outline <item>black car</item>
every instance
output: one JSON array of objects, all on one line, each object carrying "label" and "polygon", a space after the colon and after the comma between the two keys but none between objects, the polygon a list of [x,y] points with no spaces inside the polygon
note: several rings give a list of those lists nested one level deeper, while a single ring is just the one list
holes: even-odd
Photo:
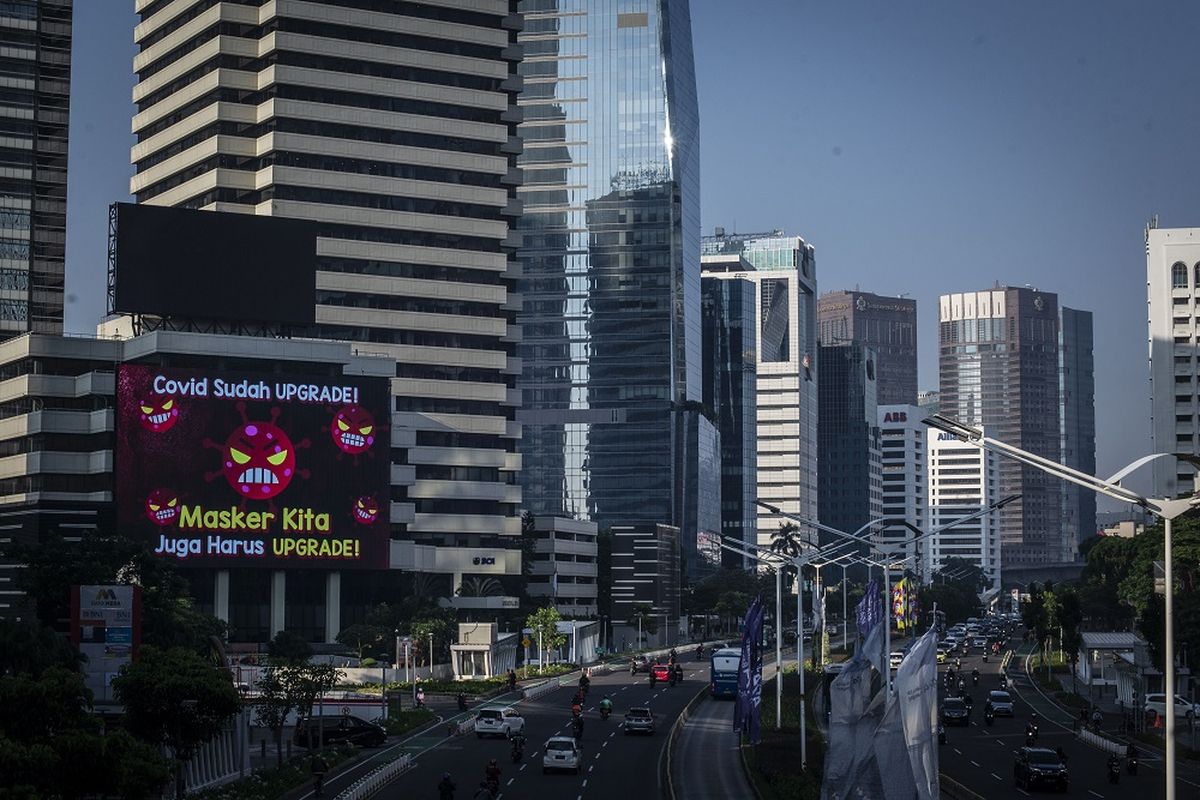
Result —
[{"label": "black car", "polygon": [[1014,764],[1014,784],[1019,788],[1030,789],[1041,786],[1053,786],[1066,793],[1069,787],[1069,779],[1067,767],[1054,750],[1040,747],[1022,747],[1017,752]]},{"label": "black car", "polygon": [[989,692],[988,698],[985,704],[985,711],[990,710],[994,716],[1001,716],[1014,717],[1014,708],[1011,696],[1008,692],[996,690]]},{"label": "black car", "polygon": [[387,735],[386,730],[380,725],[352,715],[305,718],[298,720],[295,730],[294,741],[297,746],[308,747],[311,739],[311,746],[316,747],[319,741],[328,744],[348,743],[369,747],[379,747],[386,741]]},{"label": "black car", "polygon": [[970,710],[961,698],[946,698],[943,702],[941,716],[943,724],[947,726],[954,725],[969,726]]}]

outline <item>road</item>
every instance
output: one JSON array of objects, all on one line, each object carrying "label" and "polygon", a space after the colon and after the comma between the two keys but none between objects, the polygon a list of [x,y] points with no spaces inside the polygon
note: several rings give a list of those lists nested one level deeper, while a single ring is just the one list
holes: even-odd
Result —
[{"label": "road", "polygon": [[[632,678],[627,671],[592,678],[582,742],[585,762],[580,774],[542,774],[541,765],[543,743],[552,735],[570,735],[570,702],[575,687],[561,688],[535,700],[516,703],[526,722],[526,756],[520,765],[511,764],[509,743],[499,738],[477,739],[472,733],[447,740],[436,735],[408,743],[405,749],[414,754],[416,766],[391,784],[376,797],[394,800],[437,797],[436,786],[444,772],[449,772],[458,787],[457,800],[471,799],[478,787],[489,759],[496,758],[503,770],[500,796],[506,800],[533,798],[576,800],[596,798],[658,795],[660,760],[670,727],[690,699],[708,686],[708,661],[696,662],[691,652],[680,651],[685,671],[684,684],[673,687],[660,683],[652,690],[645,675]],[[631,706],[649,706],[657,718],[658,732],[653,736],[623,736],[620,719]],[[606,694],[614,701],[614,714],[607,723],[600,720],[596,706]]]},{"label": "road", "polygon": [[[1106,766],[1108,754],[1081,742],[1073,733],[1070,719],[1055,707],[1047,705],[1026,674],[1022,660],[1014,658],[1009,668],[1014,702],[1014,718],[996,718],[992,726],[986,726],[983,717],[983,707],[988,691],[999,688],[999,660],[991,657],[987,664],[976,654],[962,660],[962,668],[974,705],[969,726],[947,728],[947,743],[939,748],[940,771],[985,798],[1029,798],[1030,792],[1013,785],[1013,762],[1017,749],[1024,745],[1024,731],[1026,724],[1036,712],[1039,718],[1039,745],[1053,748],[1062,747],[1067,755],[1070,778],[1070,794],[1081,797],[1103,799],[1164,796],[1164,779],[1161,760],[1143,756],[1137,777],[1122,773],[1119,784],[1108,783]],[[979,685],[972,688],[970,674],[973,667],[981,672]],[[1181,796],[1187,796],[1192,787],[1180,782]],[[944,695],[944,681],[939,681],[941,691]]]}]

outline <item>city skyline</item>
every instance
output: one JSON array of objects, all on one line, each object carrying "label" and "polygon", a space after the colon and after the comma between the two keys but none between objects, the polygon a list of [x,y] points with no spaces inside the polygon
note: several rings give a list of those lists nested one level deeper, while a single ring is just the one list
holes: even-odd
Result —
[{"label": "city skyline", "polygon": [[[1187,44],[1200,26],[1200,9],[1154,4],[1133,9],[1114,3],[969,9],[938,4],[903,10],[856,4],[802,10],[777,1],[754,4],[737,28],[724,25],[716,3],[703,1],[692,6],[703,139],[701,158],[703,232],[720,225],[752,231],[782,227],[814,244],[824,264],[821,292],[858,286],[881,295],[907,293],[919,303],[920,391],[936,388],[936,297],[943,288],[959,291],[994,283],[1033,284],[1096,314],[1097,470],[1106,474],[1150,450],[1150,406],[1144,335],[1144,224],[1157,213],[1164,227],[1195,225],[1189,192],[1200,166],[1177,159],[1200,124],[1200,102],[1177,89],[1189,69]],[[80,4],[75,21],[94,35],[76,38],[72,127],[68,242],[67,330],[92,333],[103,305],[107,204],[127,197],[132,41],[132,3],[120,14],[109,4]],[[772,124],[746,126],[744,116],[728,113],[722,98],[731,96]],[[1134,42],[1159,40],[1154,59],[1143,59]],[[805,30],[809,49],[789,45],[796,30]],[[1149,477],[1135,476],[1133,486],[1148,489]],[[874,136],[883,121],[893,136]],[[952,286],[941,274],[954,269]]]}]

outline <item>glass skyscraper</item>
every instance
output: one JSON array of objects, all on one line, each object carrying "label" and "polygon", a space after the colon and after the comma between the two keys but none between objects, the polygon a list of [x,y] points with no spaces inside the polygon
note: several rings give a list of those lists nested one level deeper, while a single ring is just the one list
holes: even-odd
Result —
[{"label": "glass skyscraper", "polygon": [[523,175],[519,290],[522,299],[521,406],[524,505],[534,515],[559,515],[596,521],[602,530],[613,525],[676,525],[685,541],[696,533],[682,528],[703,515],[692,470],[681,466],[680,453],[703,425],[683,418],[702,401],[699,237],[698,118],[688,1],[682,0],[524,0],[517,5],[524,18],[520,133],[525,147],[518,161]]},{"label": "glass skyscraper", "polygon": [[72,26],[72,0],[14,0],[0,4],[0,73],[5,84],[0,103],[0,338],[28,332],[62,333],[63,325],[70,65]]}]

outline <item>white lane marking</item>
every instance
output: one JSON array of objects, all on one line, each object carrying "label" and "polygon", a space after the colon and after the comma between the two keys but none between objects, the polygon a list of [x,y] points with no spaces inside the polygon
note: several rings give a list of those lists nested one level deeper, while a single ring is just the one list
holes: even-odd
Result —
[{"label": "white lane marking", "polygon": [[594,765],[590,765],[592,766],[589,766],[589,771],[588,769],[589,775],[594,769]]},{"label": "white lane marking", "polygon": [[507,781],[506,785],[511,785],[515,779],[516,778],[511,778]]},{"label": "white lane marking", "polygon": [[974,766],[978,768],[981,765],[977,762],[972,760],[972,761],[969,762]]},{"label": "white lane marking", "polygon": [[956,754],[961,755],[962,755],[962,751],[956,748],[954,748]]},{"label": "white lane marking", "polygon": [[586,788],[588,781],[587,779],[584,779],[582,783],[582,787]]},{"label": "white lane marking", "polygon": [[519,771],[523,771],[528,765],[526,764],[522,764],[519,769]]},{"label": "white lane marking", "polygon": [[1089,789],[1089,793],[1095,796],[1095,797],[1102,798],[1105,796],[1093,790]]},{"label": "white lane marking", "polygon": [[998,781],[1002,781],[1003,779],[998,775],[993,772],[994,773],[990,773],[993,778],[994,778]]},{"label": "white lane marking", "polygon": [[1021,793],[1023,795],[1027,797],[1031,795],[1026,791],[1018,787],[1017,786],[1017,791]]},{"label": "white lane marking", "polygon": [[602,749],[606,747],[609,742],[607,741],[606,741],[602,744],[601,749]]}]

